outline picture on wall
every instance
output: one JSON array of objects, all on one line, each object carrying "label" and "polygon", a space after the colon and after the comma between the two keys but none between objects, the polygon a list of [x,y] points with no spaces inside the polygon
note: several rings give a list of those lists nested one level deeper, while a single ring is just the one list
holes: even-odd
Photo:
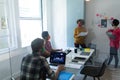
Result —
[{"label": "picture on wall", "polygon": [[103,28],[107,28],[107,19],[101,19],[101,27]]}]

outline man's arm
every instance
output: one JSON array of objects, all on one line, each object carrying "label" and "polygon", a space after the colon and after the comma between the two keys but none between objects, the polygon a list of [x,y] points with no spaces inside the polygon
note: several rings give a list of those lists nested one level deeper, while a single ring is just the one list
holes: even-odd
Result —
[{"label": "man's arm", "polygon": [[58,68],[55,73],[55,76],[53,80],[57,80],[58,78],[58,74],[59,76],[60,71],[64,70],[66,68],[62,65],[59,65]]},{"label": "man's arm", "polygon": [[46,68],[46,73],[47,73],[49,78],[51,78],[51,80],[57,80],[58,76],[60,71],[64,70],[65,67],[63,65],[59,65],[57,70],[56,71],[55,73],[52,69],[51,69],[49,64],[48,63],[46,59],[44,59],[43,63],[44,61],[45,70]]}]

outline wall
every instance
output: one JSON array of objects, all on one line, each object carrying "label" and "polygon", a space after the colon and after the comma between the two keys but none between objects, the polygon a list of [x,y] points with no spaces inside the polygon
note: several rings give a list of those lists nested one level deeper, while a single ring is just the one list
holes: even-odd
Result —
[{"label": "wall", "polygon": [[[92,0],[88,2],[86,2],[86,11],[85,9],[86,15],[85,13],[86,27],[87,27],[89,32],[89,36],[88,36],[86,41],[87,43],[91,42],[96,44],[97,46],[97,54],[98,60],[102,60],[104,58],[109,56],[109,40],[107,36],[106,35],[106,30],[110,28],[111,28],[110,22],[109,19],[112,17],[116,18],[120,20],[120,13],[119,9],[120,5],[119,6],[120,1],[118,0],[112,1],[114,0]],[[98,27],[99,22],[100,24],[100,19],[101,19],[104,18],[108,19],[108,22],[107,21],[108,25],[107,28],[102,28]],[[96,14],[101,14],[101,18],[97,17]],[[119,53],[119,57],[120,59],[120,55]]]},{"label": "wall", "polygon": [[[13,51],[10,51],[10,55],[9,57],[9,53],[3,54],[0,55],[0,80],[10,80],[11,74],[12,72],[12,76],[15,77],[19,76],[20,70],[21,61],[23,57],[24,56],[31,52],[29,49],[30,48],[25,47],[27,48],[20,48]],[[11,68],[10,65],[10,60],[11,62]]]},{"label": "wall", "polygon": [[47,12],[46,10],[47,14],[47,25],[49,33],[51,37],[51,41],[53,48],[62,48],[66,47],[66,0],[49,0],[51,1],[47,1],[46,5],[47,3]]},{"label": "wall", "polygon": [[48,27],[48,31],[49,31],[51,36],[51,40],[53,44],[52,45],[56,48],[63,48],[63,49],[67,47],[71,47],[74,46],[74,42],[73,37],[74,28],[76,27],[76,20],[79,19],[83,19],[84,17],[84,0],[75,0],[77,1],[69,0],[52,0],[50,1],[52,2],[48,3],[48,7],[46,8],[48,8],[47,12],[48,16],[48,22],[47,20]]},{"label": "wall", "polygon": [[79,19],[84,19],[84,0],[74,0],[76,1],[72,0],[67,0],[67,16],[66,14],[67,18],[67,46],[72,47],[74,46],[74,37],[73,36],[75,27],[77,27],[77,25],[76,21]]},{"label": "wall", "polygon": [[52,29],[53,35],[52,33],[53,38],[51,39],[53,39],[53,43],[55,43],[54,46],[54,47],[59,48],[64,48],[66,45],[66,24],[67,26],[66,21],[66,0],[51,0],[53,1],[52,6],[52,22],[53,20],[52,25]]}]

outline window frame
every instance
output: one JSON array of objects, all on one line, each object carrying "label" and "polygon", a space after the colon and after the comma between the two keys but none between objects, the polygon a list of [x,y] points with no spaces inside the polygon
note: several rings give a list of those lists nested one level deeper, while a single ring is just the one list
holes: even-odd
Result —
[{"label": "window frame", "polygon": [[0,54],[4,54],[5,53],[10,52],[10,51],[15,49],[18,48],[17,40],[16,35],[17,37],[16,30],[16,26],[15,15],[14,17],[15,13],[14,6],[14,1],[12,0],[3,0],[4,10],[5,15],[4,15],[6,26],[7,35],[2,35],[4,36],[0,35],[0,38],[7,38],[7,43],[8,47],[0,49]]},{"label": "window frame", "polygon": [[[20,24],[20,20],[39,20],[41,22],[41,26],[38,27],[41,27],[41,33],[43,30],[43,10],[42,12],[43,8],[42,10],[43,6],[42,8],[43,5],[42,0],[40,0],[40,5],[42,6],[39,6],[40,12],[41,15],[38,17],[31,17],[33,16],[28,17],[24,17],[20,16],[20,12],[19,15],[19,27],[21,28]],[[23,45],[22,42],[25,43],[22,41],[22,37],[20,37],[21,41],[21,47],[23,48],[28,46],[30,45]],[[21,32],[22,32],[20,29],[20,35],[22,36]],[[20,11],[20,7],[18,7],[19,9]],[[27,42],[30,43],[32,42]],[[19,2],[19,0],[17,1]],[[19,4],[20,3],[18,3],[18,4]],[[41,8],[41,9],[40,10],[40,8]],[[41,38],[41,35],[40,36]]]},{"label": "window frame", "polygon": [[[24,20],[25,19],[30,20],[34,19],[35,20],[40,20],[41,22],[42,32],[43,30],[43,29],[46,30],[47,30],[47,26],[45,26],[45,29],[44,29],[43,24],[43,19],[45,16],[45,14],[43,18],[43,9],[44,5],[43,7],[45,0],[43,3],[43,0],[39,0],[41,1],[41,7],[40,5],[41,11],[41,18],[34,17],[36,18],[30,17],[26,17],[28,18],[23,17],[19,17],[19,5],[18,7],[19,3],[18,2],[20,1],[17,0],[3,0],[5,3],[5,12],[6,12],[5,16],[8,29],[8,35],[6,35],[8,39],[8,47],[4,48],[5,49],[1,48],[0,51],[0,56],[2,54],[12,52],[10,51],[15,50],[19,48],[23,48],[25,47],[22,47],[21,40],[22,39],[18,36],[21,36],[20,29],[20,25],[19,21],[20,19]],[[44,23],[44,25],[48,24],[46,23]],[[0,37],[1,39],[1,34]]]}]

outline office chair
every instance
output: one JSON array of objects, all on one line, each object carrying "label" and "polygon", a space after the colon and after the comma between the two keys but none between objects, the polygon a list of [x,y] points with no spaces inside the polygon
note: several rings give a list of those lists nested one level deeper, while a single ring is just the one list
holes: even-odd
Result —
[{"label": "office chair", "polygon": [[98,80],[100,80],[100,78],[104,73],[106,68],[107,60],[109,59],[105,59],[101,66],[97,66],[89,65],[85,65],[81,71],[80,74],[84,74],[85,75],[83,79],[84,80],[86,80],[87,76],[89,76],[93,77],[94,80],[95,80],[96,77]]}]

